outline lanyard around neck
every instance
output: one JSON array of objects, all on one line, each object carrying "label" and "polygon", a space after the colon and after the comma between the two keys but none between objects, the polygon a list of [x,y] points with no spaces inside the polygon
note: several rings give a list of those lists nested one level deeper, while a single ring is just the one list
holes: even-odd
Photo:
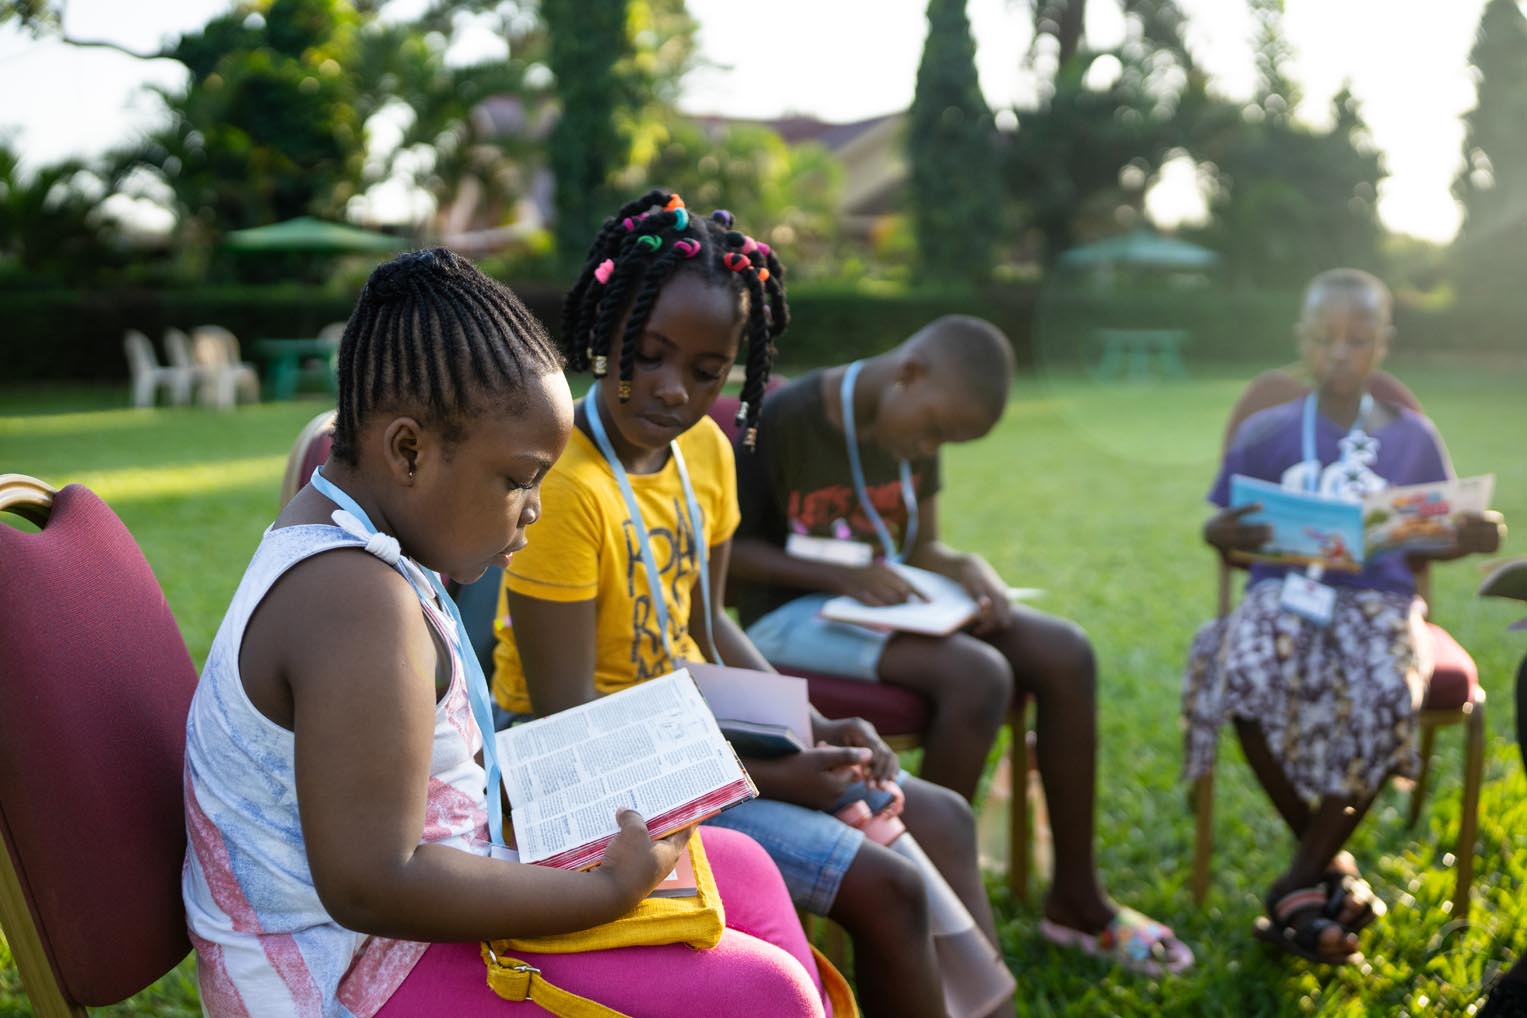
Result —
[{"label": "lanyard around neck", "polygon": [[[1318,491],[1321,465],[1318,456],[1316,440],[1317,393],[1311,392],[1306,398],[1303,409],[1302,432],[1302,456],[1306,466],[1305,487],[1312,492]],[[1370,393],[1364,392],[1355,418],[1347,435],[1352,436],[1363,434],[1361,424],[1364,419],[1369,416],[1373,406],[1373,399]]]},{"label": "lanyard around neck", "polygon": [[[399,560],[400,569],[422,599],[425,592],[419,589],[416,575],[424,577],[432,588],[433,595],[445,607],[455,624],[455,631],[450,636],[456,652],[462,662],[470,707],[483,739],[482,753],[486,775],[486,793],[489,833],[494,845],[504,845],[502,826],[502,805],[500,791],[500,767],[497,759],[494,729],[487,682],[477,655],[465,643],[466,627],[455,601],[447,594],[435,571],[416,567],[406,557]],[[380,533],[366,513],[350,495],[324,477],[320,466],[314,470],[310,483],[319,492],[353,516],[369,534]]]},{"label": "lanyard around neck", "polygon": [[903,562],[916,541],[919,519],[917,501],[909,462],[905,459],[899,460],[899,472],[903,499],[907,512],[907,521],[902,549],[898,552],[882,517],[869,498],[857,438],[853,404],[853,392],[855,383],[864,361],[855,361],[845,368],[840,391],[843,424],[850,469],[860,507],[868,518],[882,545],[886,559],[893,562]]},{"label": "lanyard around neck", "polygon": [[[598,408],[600,386],[597,381],[584,398],[585,412],[596,443],[617,481],[637,538],[664,649],[673,664],[677,662],[669,635],[669,613],[661,577],[651,546],[647,528],[627,472],[615,452],[602,422]],[[710,612],[711,608],[708,554],[699,506],[679,444],[675,441],[668,447],[678,472],[685,498],[699,572],[704,626],[713,654],[720,655],[715,646]],[[675,541],[675,571],[677,567],[678,545]]]}]

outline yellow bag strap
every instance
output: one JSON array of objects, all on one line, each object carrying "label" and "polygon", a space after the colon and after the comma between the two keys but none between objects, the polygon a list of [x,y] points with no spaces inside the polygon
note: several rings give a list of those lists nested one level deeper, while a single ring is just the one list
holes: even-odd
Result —
[{"label": "yellow bag strap", "polygon": [[827,957],[814,945],[808,945],[817,964],[819,976],[825,994],[832,1005],[835,1018],[860,1018],[860,1012],[852,990],[846,979]]},{"label": "yellow bag strap", "polygon": [[481,953],[487,968],[487,983],[499,996],[511,1001],[530,1001],[559,1018],[630,1018],[623,1013],[559,987],[544,978],[539,969],[515,958],[497,956],[487,943],[483,943]]}]

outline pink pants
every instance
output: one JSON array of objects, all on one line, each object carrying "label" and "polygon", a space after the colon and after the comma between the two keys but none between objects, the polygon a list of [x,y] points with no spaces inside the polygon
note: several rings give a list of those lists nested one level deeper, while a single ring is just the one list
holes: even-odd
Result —
[{"label": "pink pants", "polygon": [[[536,967],[555,985],[637,1018],[668,1018],[673,1015],[723,1015],[734,1018],[832,1018],[808,943],[779,872],[759,845],[745,835],[718,827],[703,828],[706,853],[725,906],[727,928],[716,948],[699,952],[684,945],[625,948],[579,954],[551,955],[517,951],[514,956]],[[507,1002],[487,987],[479,943],[433,944],[375,1018],[409,1018],[428,1014],[529,1018],[550,1014],[532,1002]]]}]

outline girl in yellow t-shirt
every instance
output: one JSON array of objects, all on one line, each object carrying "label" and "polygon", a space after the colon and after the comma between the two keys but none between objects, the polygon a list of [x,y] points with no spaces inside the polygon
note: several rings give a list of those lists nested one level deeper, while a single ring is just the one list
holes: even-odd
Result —
[{"label": "girl in yellow t-shirt", "polygon": [[[575,428],[566,453],[543,483],[544,516],[531,541],[507,569],[499,616],[513,619],[499,634],[493,692],[504,713],[546,715],[672,670],[679,659],[718,659],[731,666],[772,669],[722,610],[731,536],[739,521],[733,452],[708,414],[747,338],[741,418],[745,445],[751,446],[776,338],[789,323],[781,265],[768,246],[734,229],[731,214],[692,215],[678,196],[656,190],[623,207],[597,233],[584,269],[564,304],[563,340],[573,369],[592,369],[597,382],[575,408]],[[882,786],[900,780],[907,801],[903,819],[993,943],[996,929],[978,870],[973,817],[962,796],[898,772],[896,758],[870,724],[858,719],[829,720],[813,713],[814,749],[771,760],[745,761],[763,796],[709,821],[749,833],[775,858],[798,905],[838,921],[852,936],[860,979],[859,994],[866,1014],[923,1016],[945,1013],[921,873],[902,857],[827,812],[860,777]]]}]

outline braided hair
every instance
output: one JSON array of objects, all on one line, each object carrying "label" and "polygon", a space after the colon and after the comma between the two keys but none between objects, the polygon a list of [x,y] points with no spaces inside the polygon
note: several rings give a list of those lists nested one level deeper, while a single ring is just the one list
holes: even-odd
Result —
[{"label": "braided hair", "polygon": [[[756,441],[758,418],[775,350],[773,342],[788,326],[789,314],[785,296],[784,269],[768,245],[736,231],[731,213],[718,209],[705,219],[690,214],[679,195],[657,188],[620,208],[598,231],[577,281],[565,297],[561,336],[570,368],[581,371],[591,368],[596,379],[607,375],[611,356],[617,356],[618,399],[628,400],[636,351],[661,288],[677,271],[696,272],[747,297],[745,377],[737,419],[749,451]],[[614,332],[628,309],[630,313],[618,342]]]},{"label": "braided hair", "polygon": [[516,397],[532,379],[562,368],[562,359],[543,327],[508,288],[482,273],[464,258],[442,247],[403,254],[373,270],[347,323],[338,354],[338,412],[331,455],[354,466],[358,461],[357,439],[363,423],[373,412],[400,410],[420,415],[423,424],[440,429],[447,447],[465,438],[465,422],[490,401],[515,411]]}]

